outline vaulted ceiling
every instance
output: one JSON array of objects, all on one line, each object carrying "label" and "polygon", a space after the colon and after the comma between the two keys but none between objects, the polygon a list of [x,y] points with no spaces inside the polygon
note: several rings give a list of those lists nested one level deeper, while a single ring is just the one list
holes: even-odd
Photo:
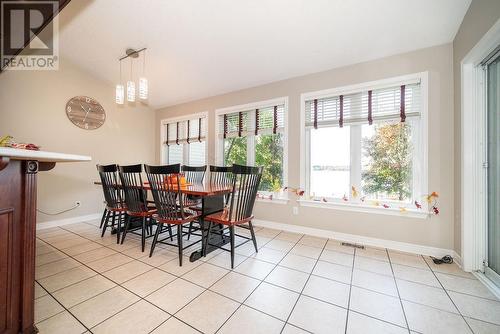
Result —
[{"label": "vaulted ceiling", "polygon": [[[150,106],[156,108],[220,94],[288,78],[450,42],[454,37],[471,1],[467,0],[233,0],[73,0],[60,14],[60,55],[99,77],[115,84],[119,78],[118,59],[128,47],[136,48],[147,47],[147,74],[150,84]],[[124,80],[129,77],[130,64],[126,61],[122,64]],[[142,71],[142,64],[135,63],[134,76]]]}]

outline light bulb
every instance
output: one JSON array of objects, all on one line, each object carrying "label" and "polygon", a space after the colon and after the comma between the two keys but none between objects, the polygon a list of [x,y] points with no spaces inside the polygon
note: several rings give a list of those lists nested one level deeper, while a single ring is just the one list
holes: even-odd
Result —
[{"label": "light bulb", "polygon": [[127,101],[130,102],[135,102],[135,93],[136,95],[135,86],[135,82],[131,81],[128,81],[127,84]]},{"label": "light bulb", "polygon": [[142,100],[147,100],[148,98],[148,80],[145,78],[140,78],[139,81],[139,98]]},{"label": "light bulb", "polygon": [[121,84],[117,84],[116,87],[116,103],[121,105],[124,104],[124,86]]}]

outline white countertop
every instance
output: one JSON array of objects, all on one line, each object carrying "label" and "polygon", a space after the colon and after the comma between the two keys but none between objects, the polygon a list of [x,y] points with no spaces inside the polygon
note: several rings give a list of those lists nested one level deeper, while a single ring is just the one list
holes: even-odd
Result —
[{"label": "white countertop", "polygon": [[90,161],[93,159],[89,156],[78,155],[52,152],[42,151],[38,151],[19,149],[0,147],[0,157],[8,157],[13,160],[35,160],[41,162],[75,162]]}]

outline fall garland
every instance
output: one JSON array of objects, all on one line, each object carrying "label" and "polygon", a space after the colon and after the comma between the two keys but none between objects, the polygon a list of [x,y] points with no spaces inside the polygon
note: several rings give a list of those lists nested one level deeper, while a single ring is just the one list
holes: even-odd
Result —
[{"label": "fall garland", "polygon": [[[433,191],[432,193],[422,196],[423,200],[425,200],[428,204],[429,214],[439,215],[438,200],[439,196],[437,192]],[[305,189],[289,187],[284,187],[282,191],[287,191],[293,193],[299,197],[303,197],[305,193]],[[373,206],[382,207],[386,209],[391,208],[390,204],[385,203],[375,200],[369,200],[368,203]],[[355,186],[351,186],[351,192],[352,198],[359,198],[359,193]],[[273,200],[273,195],[271,194],[266,196],[258,193],[257,198]],[[415,200],[413,204],[417,210],[423,210],[423,206],[419,201]],[[313,197],[312,199],[316,201],[328,202],[327,198],[323,197],[320,199],[316,199]],[[351,202],[345,193],[341,200],[345,202]],[[408,208],[403,206],[399,207],[401,212],[407,212]],[[365,204],[366,201],[366,196],[363,196],[358,199]]]}]

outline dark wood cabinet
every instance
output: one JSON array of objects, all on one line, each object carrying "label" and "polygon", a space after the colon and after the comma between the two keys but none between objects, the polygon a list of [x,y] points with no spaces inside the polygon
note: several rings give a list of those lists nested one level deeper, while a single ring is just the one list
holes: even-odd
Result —
[{"label": "dark wood cabinet", "polygon": [[39,172],[50,170],[59,162],[90,161],[91,157],[69,155],[47,152],[28,152],[20,150],[0,148],[0,334],[29,334],[37,332],[34,322],[34,289],[35,267],[36,237],[36,216],[37,176]]},{"label": "dark wood cabinet", "polygon": [[0,333],[31,333],[35,331],[33,323],[34,317],[33,301],[34,297],[35,239],[36,217],[36,180],[39,164],[35,161],[10,160],[4,157],[1,161],[0,168],[4,167],[0,172]]}]

